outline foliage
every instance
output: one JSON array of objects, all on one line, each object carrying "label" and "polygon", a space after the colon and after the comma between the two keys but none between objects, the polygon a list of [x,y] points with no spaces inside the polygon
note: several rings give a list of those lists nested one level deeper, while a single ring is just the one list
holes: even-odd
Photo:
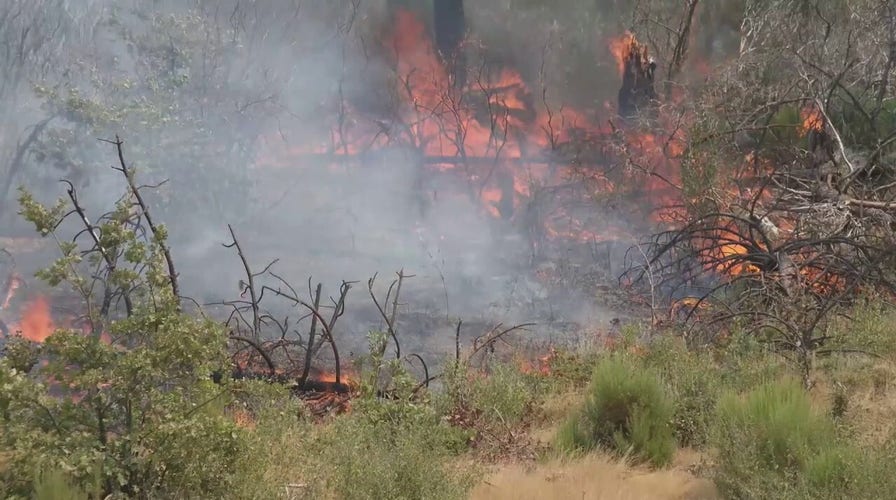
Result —
[{"label": "foliage", "polygon": [[[178,298],[173,296],[161,250],[165,236],[162,230],[144,240],[123,217],[109,217],[101,228],[103,246],[118,258],[117,247],[137,270],[123,272],[127,278],[111,273],[103,286],[116,286],[128,281],[134,308],[125,316],[104,316],[89,306],[93,334],[69,329],[55,331],[41,346],[42,363],[30,374],[13,367],[10,359],[0,359],[0,417],[4,421],[0,445],[9,458],[0,478],[4,487],[11,495],[25,497],[42,483],[32,484],[33,470],[63,470],[77,486],[88,486],[99,476],[104,494],[118,493],[140,498],[157,497],[226,496],[235,482],[250,475],[243,460],[248,450],[244,433],[213,403],[229,399],[232,388],[226,380],[216,385],[210,377],[226,363],[225,335],[220,324],[181,312]],[[81,291],[93,286],[81,266],[97,266],[101,262],[91,250],[84,259],[75,245],[60,243],[63,256],[40,275],[55,286],[64,282]],[[42,234],[54,234],[54,211],[44,208],[23,192],[23,212]],[[87,293],[82,297],[92,305],[94,295]]]},{"label": "foliage", "polygon": [[839,335],[833,335],[830,343],[826,346],[826,350],[832,353],[857,351],[857,352],[896,360],[896,337],[893,326],[896,319],[896,309],[886,301],[869,297],[862,300],[850,313],[850,318],[842,318],[831,327],[831,331],[836,331]]},{"label": "foliage", "polygon": [[42,471],[35,480],[33,498],[36,500],[85,500],[94,497],[99,497],[102,491],[98,481],[91,491],[92,495],[72,482],[66,475],[59,470]]},{"label": "foliage", "polygon": [[499,363],[492,367],[487,375],[475,372],[463,363],[455,369],[451,364],[446,371],[443,393],[438,396],[436,403],[440,413],[447,414],[454,410],[461,409],[478,415],[486,425],[497,426],[507,429],[517,426],[532,412],[534,404],[543,390],[538,380],[523,373],[514,365]]},{"label": "foliage", "polygon": [[322,432],[313,447],[321,452],[319,466],[325,477],[327,487],[341,498],[356,499],[430,498],[435,499],[465,498],[466,493],[472,485],[470,471],[450,469],[446,458],[466,448],[464,434],[440,422],[437,415],[427,408],[404,401],[383,401],[369,400],[357,414],[338,419]]},{"label": "foliage", "polygon": [[14,336],[7,340],[0,354],[6,359],[10,367],[16,371],[26,373],[30,371],[39,359],[39,346],[32,342],[19,336]]},{"label": "foliage", "polygon": [[707,442],[717,400],[722,388],[721,371],[707,352],[690,350],[678,339],[671,337],[661,337],[650,345],[644,357],[644,364],[657,372],[668,387],[674,406],[672,421],[679,443],[683,446],[700,447]]},{"label": "foliage", "polygon": [[855,451],[839,442],[832,422],[827,417],[813,409],[808,396],[796,381],[787,380],[767,383],[756,388],[743,397],[730,393],[720,400],[714,444],[719,450],[719,462],[715,481],[725,494],[737,498],[789,498],[806,497],[817,498],[848,489],[853,465],[856,461]]},{"label": "foliage", "polygon": [[586,451],[601,447],[612,449],[623,455],[631,454],[638,460],[647,461],[659,467],[670,462],[675,449],[675,439],[671,423],[675,407],[657,376],[652,370],[646,370],[624,356],[617,355],[600,361],[594,371],[584,405],[578,413],[565,422],[558,435],[558,447],[568,452],[579,450]]},{"label": "foliage", "polygon": [[726,387],[736,389],[745,390],[779,378],[787,373],[789,368],[767,343],[761,342],[757,337],[737,328],[713,353],[720,370],[721,383]]},{"label": "foliage", "polygon": [[[246,49],[236,27],[225,29],[196,7],[167,14],[141,2],[124,2],[96,13],[88,30],[109,41],[86,49],[82,44],[94,44],[73,35],[67,51],[80,55],[64,60],[64,71],[47,81],[36,81],[34,96],[42,103],[43,115],[53,118],[28,145],[28,173],[16,179],[35,191],[52,186],[62,175],[80,188],[100,184],[100,189],[107,188],[109,175],[98,174],[96,162],[106,147],[95,138],[110,137],[124,130],[130,131],[129,149],[135,166],[154,183],[170,180],[151,198],[161,218],[201,216],[203,221],[238,218],[245,209],[251,184],[246,167],[253,160],[256,137],[251,125],[260,123],[264,100],[256,94],[264,85],[257,81],[253,90],[235,80],[252,76],[244,66]],[[244,200],[241,204],[231,203],[234,198]],[[247,102],[256,102],[258,106],[247,107]]]}]

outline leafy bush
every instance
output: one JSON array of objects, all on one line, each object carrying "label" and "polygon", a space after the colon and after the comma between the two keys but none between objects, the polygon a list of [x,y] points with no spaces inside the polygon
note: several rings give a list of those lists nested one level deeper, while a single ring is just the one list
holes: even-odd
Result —
[{"label": "leafy bush", "polygon": [[476,413],[487,424],[495,424],[506,428],[519,424],[531,411],[542,388],[537,377],[531,377],[520,371],[516,366],[505,364],[497,364],[486,377],[471,373],[464,365],[455,370],[449,368],[446,372],[445,388],[444,393],[436,402],[439,413],[446,414],[459,408]]},{"label": "leafy bush", "polygon": [[771,348],[752,335],[739,330],[735,330],[720,351],[716,353],[721,377],[721,383],[726,387],[738,390],[746,390],[780,378],[786,372],[783,360],[772,352]]},{"label": "leafy bush", "polygon": [[662,377],[669,389],[674,405],[672,422],[680,445],[698,447],[704,445],[709,438],[709,431],[715,411],[715,406],[722,388],[721,373],[714,361],[704,352],[689,350],[684,343],[669,337],[662,337],[651,345],[644,359],[645,364],[655,369]]},{"label": "leafy bush", "polygon": [[851,465],[856,463],[855,452],[851,449],[839,444],[833,422],[824,415],[813,410],[808,396],[797,381],[787,380],[761,385],[742,398],[730,393],[720,400],[714,441],[719,453],[716,483],[725,495],[735,498],[787,498],[812,497],[844,491],[848,485],[852,472]]},{"label": "leafy bush", "polygon": [[404,401],[378,401],[369,399],[351,415],[336,419],[312,444],[313,450],[320,453],[317,465],[327,490],[346,500],[359,499],[463,499],[473,484],[471,471],[463,468],[452,469],[445,465],[454,453],[464,449],[465,437],[462,433],[442,423],[430,409]]},{"label": "leafy bush", "polygon": [[[91,489],[97,481],[102,485],[102,496],[119,495],[142,498],[228,497],[237,483],[251,479],[248,439],[216,403],[228,400],[233,388],[227,379],[216,385],[210,376],[227,363],[226,335],[221,324],[184,314],[174,293],[163,255],[165,228],[157,226],[152,236],[143,238],[119,210],[104,218],[97,230],[104,249],[85,252],[70,242],[59,244],[62,258],[38,274],[54,287],[66,283],[79,292],[87,305],[92,334],[74,330],[56,330],[40,347],[41,364],[26,374],[20,360],[0,358],[0,451],[7,461],[0,473],[0,488],[11,498],[31,497],[34,493],[59,487],[59,479],[35,477],[34,471],[63,471],[73,487]],[[63,211],[44,207],[23,191],[21,200],[24,214],[43,236],[54,234]],[[117,315],[112,307],[114,294],[127,289],[128,309]],[[112,260],[121,266],[105,268],[108,279],[95,278],[101,273],[81,269],[82,263],[94,268]],[[108,293],[98,292],[106,301],[98,301],[93,291],[105,289]]]},{"label": "leafy bush", "polygon": [[595,365],[603,354],[595,349],[583,349],[575,351],[561,349],[557,349],[555,356],[551,360],[550,366],[551,370],[550,382],[561,389],[576,388],[584,386],[590,380]]},{"label": "leafy bush", "polygon": [[605,447],[616,450],[620,454],[631,454],[638,460],[648,461],[657,466],[666,465],[671,459],[675,449],[675,439],[671,423],[674,411],[674,407],[662,384],[652,371],[643,369],[625,357],[615,356],[600,361],[595,369],[584,406],[563,425],[558,436],[558,448],[567,452],[579,450],[586,451],[599,447]]}]

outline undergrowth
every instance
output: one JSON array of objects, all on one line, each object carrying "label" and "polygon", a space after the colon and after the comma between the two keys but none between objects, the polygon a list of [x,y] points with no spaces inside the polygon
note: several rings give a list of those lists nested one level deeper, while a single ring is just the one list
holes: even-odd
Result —
[{"label": "undergrowth", "polygon": [[612,356],[600,361],[594,371],[584,405],[562,425],[558,435],[558,447],[565,452],[589,451],[599,448],[611,449],[622,455],[630,455],[638,461],[647,461],[658,467],[669,463],[675,450],[675,439],[671,423],[674,407],[661,382],[653,372],[644,369],[624,356]]}]

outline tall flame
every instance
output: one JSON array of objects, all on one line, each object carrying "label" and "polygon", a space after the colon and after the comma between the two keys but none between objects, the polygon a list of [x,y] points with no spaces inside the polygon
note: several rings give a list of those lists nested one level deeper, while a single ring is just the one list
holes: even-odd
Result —
[{"label": "tall flame", "polygon": [[16,330],[20,331],[23,338],[36,342],[43,342],[55,331],[55,326],[50,311],[49,303],[45,297],[39,296],[27,304],[24,309],[21,320]]},{"label": "tall flame", "polygon": [[609,48],[611,52],[616,60],[619,74],[621,77],[625,72],[625,64],[631,50],[637,43],[633,33],[627,31],[622,35],[609,41]]}]

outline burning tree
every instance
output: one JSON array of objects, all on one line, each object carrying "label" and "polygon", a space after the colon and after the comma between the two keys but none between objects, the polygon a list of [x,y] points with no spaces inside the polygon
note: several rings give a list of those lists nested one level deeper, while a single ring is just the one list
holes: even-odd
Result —
[{"label": "burning tree", "polygon": [[634,35],[627,33],[622,40],[617,41],[614,51],[621,62],[622,83],[618,97],[618,106],[619,114],[625,118],[633,118],[642,110],[646,110],[658,97],[654,87],[656,63],[649,55],[648,47],[638,42]]},{"label": "burning tree", "polygon": [[[745,15],[739,55],[719,69],[723,77],[690,96],[691,119],[686,148],[681,158],[682,196],[688,213],[686,223],[651,240],[633,256],[637,277],[651,276],[650,285],[673,299],[683,299],[676,308],[689,320],[699,319],[706,326],[746,320],[749,331],[761,334],[800,365],[808,385],[813,356],[834,349],[826,325],[833,316],[844,312],[861,294],[880,293],[889,298],[894,291],[893,216],[893,89],[890,83],[896,52],[879,48],[893,46],[894,11],[889,7],[867,4],[854,10],[848,19],[818,8],[781,3],[749,4]],[[771,81],[764,77],[774,70],[777,76]]]}]

